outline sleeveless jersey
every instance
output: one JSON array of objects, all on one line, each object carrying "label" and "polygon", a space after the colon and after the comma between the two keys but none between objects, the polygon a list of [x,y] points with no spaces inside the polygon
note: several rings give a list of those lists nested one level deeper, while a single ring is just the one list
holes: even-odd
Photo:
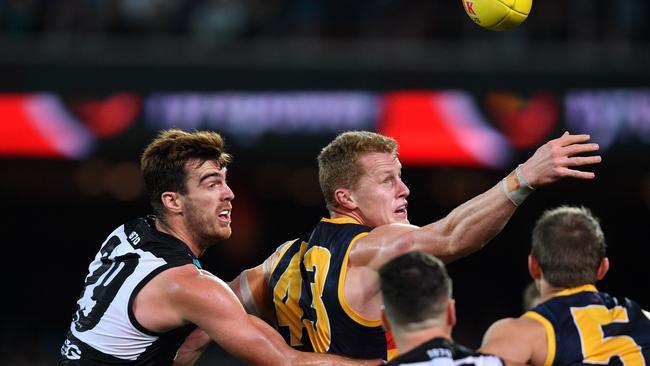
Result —
[{"label": "sleeveless jersey", "polygon": [[469,366],[473,365],[478,366],[504,366],[504,362],[497,356],[479,353],[471,350],[463,346],[442,338],[434,338],[403,354],[402,354],[386,364],[386,366],[458,366],[465,365]]},{"label": "sleeveless jersey", "polygon": [[650,314],[644,311],[634,302],[626,298],[619,299],[604,293],[599,293],[593,285],[587,285],[562,291],[523,315],[536,320],[546,327],[548,348],[545,366],[556,365],[610,365],[641,366],[650,365]]},{"label": "sleeveless jersey", "polygon": [[67,337],[61,350],[60,365],[108,365],[112,364],[131,365],[171,365],[178,349],[186,337],[195,327],[186,326],[164,333],[157,333],[148,330],[138,323],[132,310],[132,303],[139,290],[152,278],[166,269],[193,263],[199,267],[199,262],[183,242],[171,236],[156,230],[153,216],[131,221],[117,228],[102,245],[90,266],[84,285]]},{"label": "sleeveless jersey", "polygon": [[369,320],[356,313],[347,303],[343,295],[349,252],[356,240],[366,235],[371,229],[349,218],[327,219],[323,218],[309,235],[291,242],[283,248],[269,279],[269,287],[276,317],[278,330],[292,347],[305,351],[328,352],[354,358],[379,358],[386,359],[388,348],[395,348],[388,341],[380,320]]}]

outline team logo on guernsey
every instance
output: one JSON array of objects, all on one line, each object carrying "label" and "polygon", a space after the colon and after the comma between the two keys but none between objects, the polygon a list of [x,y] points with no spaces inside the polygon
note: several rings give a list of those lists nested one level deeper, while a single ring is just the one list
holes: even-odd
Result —
[{"label": "team logo on guernsey", "polygon": [[73,360],[79,360],[81,357],[81,351],[78,346],[74,345],[70,340],[65,340],[64,344],[61,349],[61,354],[68,359]]},{"label": "team logo on guernsey", "polygon": [[131,232],[128,236],[128,240],[131,244],[131,245],[135,247],[140,243],[141,239],[137,232],[133,231],[135,232]]},{"label": "team logo on guernsey", "polygon": [[427,350],[427,354],[430,358],[434,359],[435,358],[450,358],[450,360],[453,356],[451,350],[444,348],[435,348]]}]

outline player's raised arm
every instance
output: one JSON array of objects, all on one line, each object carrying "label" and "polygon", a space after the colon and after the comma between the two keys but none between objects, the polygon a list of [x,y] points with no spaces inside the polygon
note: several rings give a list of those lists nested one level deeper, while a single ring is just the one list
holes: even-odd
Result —
[{"label": "player's raised arm", "polygon": [[352,263],[362,264],[367,263],[373,268],[377,268],[391,258],[406,251],[419,250],[432,254],[447,262],[457,259],[481,248],[503,228],[519,204],[536,188],[551,184],[565,177],[584,179],[594,179],[594,173],[581,171],[575,167],[598,163],[602,160],[599,155],[589,156],[575,156],[579,154],[596,152],[599,148],[597,144],[588,142],[591,136],[582,134],[577,135],[565,134],[544,144],[525,162],[492,188],[457,207],[443,219],[419,228],[414,226],[399,223],[380,226],[371,231],[365,238],[360,239],[351,256]]}]

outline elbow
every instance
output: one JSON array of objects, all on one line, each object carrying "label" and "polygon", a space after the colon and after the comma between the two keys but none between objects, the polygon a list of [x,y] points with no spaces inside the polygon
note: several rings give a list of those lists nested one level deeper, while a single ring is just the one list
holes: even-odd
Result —
[{"label": "elbow", "polygon": [[292,348],[290,348],[290,350],[284,353],[284,356],[281,363],[282,366],[300,365],[306,363],[305,356],[306,358],[307,354],[303,355],[303,353],[296,350]]},{"label": "elbow", "polygon": [[458,230],[457,232],[445,238],[446,242],[444,246],[447,258],[455,259],[466,256],[483,248],[488,242],[488,241],[481,238],[473,237],[464,230]]},{"label": "elbow", "polygon": [[456,259],[465,255],[469,253],[464,245],[459,245],[462,243],[453,237],[448,237],[450,238],[446,238],[445,244],[443,245],[444,251],[444,258],[448,258],[448,261]]}]

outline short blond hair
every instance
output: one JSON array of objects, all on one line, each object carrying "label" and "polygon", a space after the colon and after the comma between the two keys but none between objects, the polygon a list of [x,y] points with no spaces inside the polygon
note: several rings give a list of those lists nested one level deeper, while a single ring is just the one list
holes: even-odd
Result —
[{"label": "short blond hair", "polygon": [[338,135],[335,139],[322,149],[318,157],[319,181],[328,210],[339,207],[334,195],[335,190],[342,187],[347,188],[354,188],[359,179],[364,172],[359,163],[359,157],[365,153],[384,152],[397,156],[398,143],[392,138],[368,131],[349,131]]}]

